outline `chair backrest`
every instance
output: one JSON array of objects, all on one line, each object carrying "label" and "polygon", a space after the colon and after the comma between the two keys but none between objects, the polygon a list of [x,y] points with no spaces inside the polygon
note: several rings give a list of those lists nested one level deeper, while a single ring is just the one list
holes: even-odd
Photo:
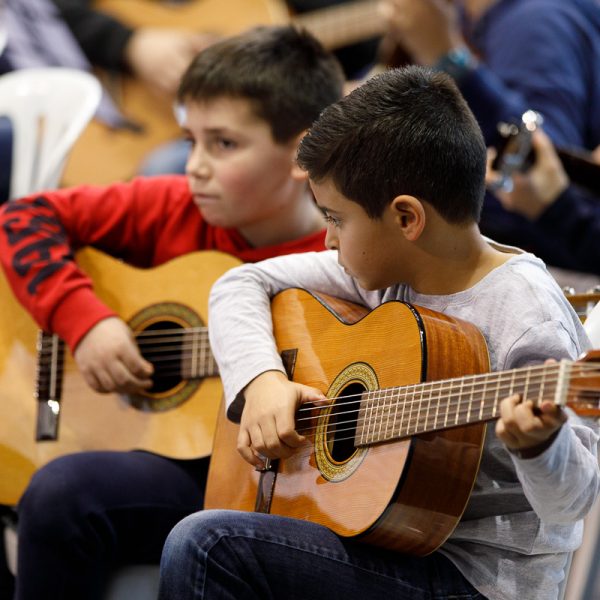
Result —
[{"label": "chair backrest", "polygon": [[66,157],[73,144],[95,112],[101,98],[101,86],[94,76],[84,71],[59,67],[45,67],[17,70],[0,76],[0,115],[5,115],[12,121],[13,133],[12,167],[9,198],[13,199],[39,190],[58,186]]}]

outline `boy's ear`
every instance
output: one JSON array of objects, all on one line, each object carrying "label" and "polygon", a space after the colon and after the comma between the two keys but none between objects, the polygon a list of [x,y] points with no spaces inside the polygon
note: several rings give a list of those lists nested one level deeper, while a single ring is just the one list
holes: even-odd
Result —
[{"label": "boy's ear", "polygon": [[294,180],[299,181],[308,181],[308,173],[301,168],[298,164],[296,158],[297,153],[299,145],[307,130],[304,130],[294,138],[290,141],[290,145],[292,152],[292,163],[291,176]]},{"label": "boy's ear", "polygon": [[296,160],[294,160],[292,166],[291,175],[294,180],[299,181],[308,181],[308,173],[304,170],[297,164]]},{"label": "boy's ear", "polygon": [[422,202],[414,196],[406,195],[402,195],[394,198],[391,203],[390,208],[393,212],[393,218],[407,241],[413,242],[419,239],[423,232],[426,222],[426,212]]}]

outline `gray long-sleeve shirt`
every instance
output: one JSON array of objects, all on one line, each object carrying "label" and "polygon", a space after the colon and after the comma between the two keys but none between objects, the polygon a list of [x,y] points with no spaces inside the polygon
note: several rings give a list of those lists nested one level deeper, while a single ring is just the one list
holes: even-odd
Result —
[{"label": "gray long-sleeve shirt", "polygon": [[[468,290],[445,296],[423,295],[402,284],[374,292],[365,291],[338,265],[335,251],[282,257],[232,270],[214,285],[210,303],[210,342],[219,365],[231,419],[239,418],[243,405],[243,389],[255,377],[268,370],[284,370],[273,340],[269,298],[285,288],[298,287],[329,294],[373,308],[388,300],[400,300],[458,317],[477,325],[487,342],[492,371],[504,370],[541,362],[548,358],[575,358],[590,345],[580,321],[541,261],[529,254],[516,254]],[[556,597],[567,557],[581,542],[582,520],[596,497],[600,483],[596,450],[598,438],[594,427],[572,415],[550,447],[536,458],[524,460],[509,452],[495,435],[493,426],[488,428],[480,470],[465,513],[456,529],[440,549],[481,593],[493,600],[548,600]]]}]

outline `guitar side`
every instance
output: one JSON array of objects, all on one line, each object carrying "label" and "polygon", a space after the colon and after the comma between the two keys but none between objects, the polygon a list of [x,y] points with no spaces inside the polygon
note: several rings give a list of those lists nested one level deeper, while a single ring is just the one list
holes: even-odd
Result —
[{"label": "guitar side", "polygon": [[[158,410],[135,408],[128,399],[117,394],[97,394],[87,386],[68,351],[64,365],[58,435],[58,440],[36,441],[35,437],[38,403],[35,398],[37,360],[36,343],[38,327],[14,297],[5,279],[0,276],[0,291],[3,301],[0,330],[0,504],[15,504],[34,471],[57,456],[85,450],[120,450],[141,449],[176,458],[194,458],[210,454],[222,388],[218,377],[199,379],[183,396],[180,389],[168,390],[154,395],[159,403],[166,404],[176,393],[178,401],[170,408]],[[92,278],[96,294],[128,322],[136,315],[147,315],[146,321],[170,318],[174,307],[200,322],[206,324],[209,291],[213,282],[226,271],[240,263],[234,257],[218,252],[200,252],[189,254],[152,269],[137,269],[87,247],[76,255],[79,264]]]},{"label": "guitar side", "polygon": [[[289,459],[279,461],[270,512],[323,524],[342,536],[361,538],[365,542],[422,556],[438,548],[453,530],[463,512],[477,473],[486,426],[479,425],[450,429],[401,441],[356,449],[336,448],[335,435],[309,434],[308,443]],[[376,389],[484,371],[488,368],[487,351],[479,332],[472,326],[423,309],[416,310],[400,302],[387,303],[350,325],[343,322],[318,300],[301,290],[288,290],[275,298],[272,307],[276,340],[279,350],[294,352],[293,380],[325,390],[330,398],[363,389]],[[259,476],[236,455],[235,448],[236,426],[228,422],[222,431],[220,422],[216,434],[206,497],[206,507],[253,510]],[[227,492],[227,479],[234,483],[235,491]],[[229,448],[218,448],[221,443],[229,444]]]}]

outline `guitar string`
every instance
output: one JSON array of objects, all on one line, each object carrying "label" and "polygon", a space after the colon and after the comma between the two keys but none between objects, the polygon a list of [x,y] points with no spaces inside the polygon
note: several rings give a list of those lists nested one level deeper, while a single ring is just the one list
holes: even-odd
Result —
[{"label": "guitar string", "polygon": [[[379,420],[374,421],[373,426],[381,425],[385,418],[389,423],[391,416],[391,409],[402,406],[404,411],[409,410],[407,418],[409,425],[414,422],[419,423],[427,418],[426,409],[440,410],[441,394],[445,389],[455,391],[452,384],[445,388],[442,384],[453,380],[442,380],[437,382],[429,382],[412,384],[401,388],[389,388],[373,392],[380,395],[392,392],[401,391],[408,397],[410,390],[416,391],[419,386],[433,388],[437,386],[433,391],[437,396],[437,406],[431,406],[432,402],[436,403],[436,398],[429,398],[428,407],[424,406],[426,402],[422,397],[410,399],[406,398],[402,403],[395,401],[388,403],[383,402],[370,407],[371,412],[375,412]],[[471,389],[463,384],[461,388],[461,395],[469,398],[468,405],[466,400],[455,403],[459,411],[450,412],[448,406],[453,407],[448,401],[453,397],[444,398],[445,402],[442,407],[442,413],[450,423],[460,415],[482,412],[482,402],[495,388],[497,397],[495,403],[509,394],[508,389],[505,393],[502,388],[507,386],[508,382],[499,382],[489,390],[486,389],[488,382],[478,381],[472,381]],[[321,407],[309,407],[301,408],[298,413],[311,411],[310,417],[299,417],[296,422],[301,428],[303,421],[308,421],[321,417],[313,415],[315,411],[335,410],[335,414],[338,419],[348,414],[357,414],[358,406],[352,407],[353,404],[359,405],[364,401],[363,392],[356,394],[345,396],[344,400],[355,397],[359,400],[348,402],[328,404]],[[535,388],[541,384],[549,385],[555,382],[559,378],[550,378],[541,373],[542,377],[529,377],[529,386],[536,390],[534,396],[539,394],[539,390]],[[585,404],[581,390],[578,394],[572,393],[568,394],[568,398],[578,398],[581,404]],[[580,363],[576,363],[577,368],[586,366],[584,370],[598,370],[594,366]],[[598,393],[589,392],[585,394],[598,402]],[[538,370],[547,370],[558,365],[540,365]],[[571,380],[585,379],[585,375],[572,374]],[[349,421],[338,421],[338,425],[353,423],[358,419],[353,419]],[[419,410],[412,410],[416,404]],[[476,388],[483,385],[481,389]]]},{"label": "guitar string", "polygon": [[[435,410],[441,400],[445,400],[444,407],[452,406],[452,399],[456,398],[455,405],[465,412],[478,412],[484,399],[492,400],[495,392],[497,402],[511,393],[507,388],[514,388],[516,383],[521,383],[516,375],[509,380],[492,382],[491,386],[489,381],[476,381],[458,386],[448,380],[410,384],[406,386],[369,391],[343,396],[344,403],[331,403],[321,406],[301,407],[296,414],[310,412],[312,416],[296,418],[296,424],[300,424],[304,421],[314,419],[314,411],[323,411],[337,407],[335,414],[338,416],[357,412],[364,401],[369,402],[363,396],[370,393],[376,396],[383,396],[384,401],[364,408],[373,412],[382,413],[387,409],[402,406],[418,419],[423,418],[426,410]],[[533,394],[527,396],[527,400],[539,395],[541,390],[559,381],[561,377],[549,377],[542,372],[537,375],[521,378],[533,389]],[[582,395],[598,400],[600,392],[600,385],[596,391],[586,390],[568,392],[567,397],[581,398]],[[573,374],[569,378],[573,381],[589,379],[588,374]],[[600,373],[600,368],[587,364],[584,370]],[[425,388],[429,388],[433,395],[423,398],[427,392]],[[385,394],[395,393],[396,398],[388,398]],[[358,398],[347,403],[346,398]],[[390,414],[383,414],[382,418],[389,418]],[[418,407],[419,411],[413,411],[414,406]],[[541,367],[546,370],[551,365]],[[386,404],[387,399],[393,400]],[[420,397],[414,397],[416,392]],[[446,393],[444,398],[441,393]],[[510,374],[510,371],[502,373]]]},{"label": "guitar string", "polygon": [[[464,385],[506,387],[508,383],[507,379],[512,379],[511,371],[495,372],[480,374],[481,380],[469,382],[469,376],[443,380],[420,382],[375,390],[371,393],[379,394],[396,392],[408,395],[411,389],[414,393],[433,394],[439,394],[449,391],[455,391],[455,387],[462,385],[464,394],[460,395],[466,395],[470,392]],[[186,366],[186,371],[191,371],[192,367],[198,366],[190,360],[186,365],[186,359],[194,358],[193,354],[177,355],[162,359],[154,358],[153,363],[156,367],[156,377],[175,377],[190,378],[203,377],[217,374],[217,366],[213,356],[205,354],[203,362],[200,363],[198,373],[184,377],[182,364]],[[557,380],[550,377],[544,372],[539,374],[530,372],[530,386],[540,382],[551,384]],[[78,371],[77,364],[67,363],[62,370],[66,375]],[[597,368],[592,365],[583,365],[586,363],[576,363],[574,369],[589,371]],[[368,391],[363,389],[360,393],[344,395],[346,399],[354,397],[361,399],[363,394]],[[584,389],[579,392],[580,397],[594,393]],[[195,354],[196,358],[202,356],[203,350],[199,348]],[[586,375],[577,375],[584,380]],[[520,377],[527,377],[526,373]],[[517,384],[520,380],[515,378]]]},{"label": "guitar string", "polygon": [[[190,344],[184,346],[184,352],[179,352],[159,357],[159,354],[147,353],[144,356],[148,359],[153,359],[153,362],[166,364],[170,362],[178,364],[196,355],[201,355],[206,362],[214,363],[215,361],[209,346],[197,345]],[[419,382],[405,386],[395,386],[404,388],[409,385],[418,386],[435,386],[440,385],[447,381],[451,386],[462,381],[466,381],[471,377],[481,377],[484,381],[481,383],[489,383],[488,379],[499,379],[504,376],[505,377],[512,376],[513,371],[506,371],[502,372],[489,372],[471,376],[463,376],[452,379],[440,380],[428,382]],[[49,350],[47,354],[48,355],[38,361],[39,367],[46,367],[55,360],[55,356]],[[68,363],[64,367],[65,371],[69,372],[77,369],[77,367]],[[539,365],[543,368],[552,368],[557,369],[558,365]],[[534,367],[528,367],[523,371],[533,373]],[[577,367],[585,365],[587,363],[572,363],[572,365]],[[175,369],[169,374],[176,374],[181,369]],[[189,350],[193,350],[193,352],[186,352]]]},{"label": "guitar string", "polygon": [[[461,408],[455,411],[450,411],[443,414],[448,417],[446,424],[438,424],[438,419],[427,418],[423,415],[409,415],[408,419],[389,419],[384,423],[389,415],[378,415],[381,419],[372,423],[367,419],[353,419],[345,421],[335,421],[335,434],[352,431],[355,435],[341,438],[335,437],[336,441],[345,441],[356,438],[356,431],[360,425],[386,425],[386,430],[383,435],[379,432],[377,441],[387,441],[391,439],[400,439],[423,433],[453,428],[496,419],[500,416],[497,410],[497,402],[492,405],[487,405],[483,411],[471,411]],[[315,426],[298,428],[300,434],[309,436],[314,434],[321,426],[318,422]],[[324,421],[329,415],[315,415],[311,420]],[[471,414],[476,412],[479,416],[470,421],[467,417]],[[368,438],[375,433],[368,429],[364,435]],[[349,427],[339,428],[343,425],[350,425]]]},{"label": "guitar string", "polygon": [[[356,426],[338,430],[337,425],[350,423],[348,422],[336,423],[336,427],[335,431],[336,437],[327,441],[329,446],[333,442],[355,441],[354,448],[367,447],[382,442],[406,440],[411,438],[412,436],[430,432],[442,431],[456,427],[464,427],[465,425],[481,423],[496,420],[500,415],[486,414],[481,418],[469,423],[460,423],[457,425],[437,426],[433,426],[425,430],[416,430],[410,431],[409,429],[404,433],[400,433],[402,427],[397,434],[392,430],[391,434],[371,441],[367,440],[364,444],[356,444]],[[300,429],[299,434],[309,437],[315,435],[319,425],[312,428]],[[294,455],[305,456],[310,456],[315,452],[312,448],[313,442],[310,446],[308,452],[304,452],[300,449],[295,452]],[[337,437],[337,434],[350,431],[355,434],[347,437]],[[325,420],[327,415],[319,415],[313,418],[319,420]],[[458,414],[466,414],[468,411],[458,411]],[[457,414],[451,413],[455,419]],[[488,406],[488,413],[492,407]]]},{"label": "guitar string", "polygon": [[[426,382],[421,382],[377,390],[373,392],[382,394],[384,389],[390,391],[415,389],[419,387],[422,391],[426,391],[430,388],[440,388],[431,391],[438,393],[446,390],[445,385],[450,389],[454,386],[466,383],[472,385],[494,385],[507,384],[501,378],[515,378],[521,370],[521,377],[537,377],[539,370],[543,371],[542,376],[547,376],[546,370],[558,371],[559,364],[541,365],[535,367],[528,367],[511,371],[482,373],[476,375]],[[155,360],[157,362],[180,361],[194,354],[179,354]],[[575,363],[570,363],[572,368],[579,370],[597,370],[593,363]],[[344,396],[345,398],[360,397],[366,390],[359,393]],[[64,371],[77,370],[77,367],[66,364]],[[207,350],[196,346],[197,355]],[[214,358],[210,355],[204,358],[214,363]],[[180,373],[180,368],[169,372],[173,374]],[[553,379],[547,379],[547,383],[552,383]],[[44,366],[44,362],[40,360],[40,365]]]}]

